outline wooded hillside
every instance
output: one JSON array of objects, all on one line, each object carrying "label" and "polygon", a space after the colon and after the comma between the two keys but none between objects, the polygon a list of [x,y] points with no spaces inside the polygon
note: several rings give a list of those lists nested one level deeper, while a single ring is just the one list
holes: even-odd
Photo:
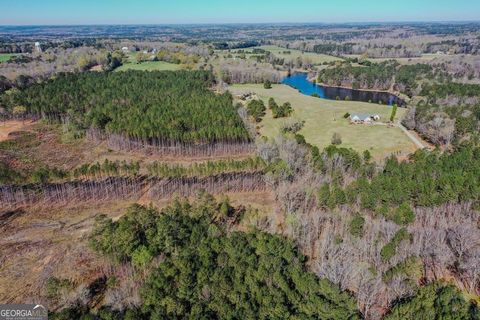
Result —
[{"label": "wooded hillside", "polygon": [[232,98],[228,93],[218,95],[209,90],[215,81],[212,73],[201,71],[153,72],[130,71],[119,73],[90,73],[62,75],[56,78],[4,97],[4,103],[12,111],[18,106],[24,106],[28,114],[57,121],[61,120],[80,131],[93,127],[104,130],[108,133],[124,135],[129,138],[155,141],[196,143],[215,142],[243,142],[251,140],[232,102]]}]

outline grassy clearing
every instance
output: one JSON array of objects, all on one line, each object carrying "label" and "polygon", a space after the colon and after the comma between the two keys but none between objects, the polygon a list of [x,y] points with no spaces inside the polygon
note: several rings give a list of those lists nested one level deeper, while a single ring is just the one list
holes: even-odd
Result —
[{"label": "grassy clearing", "polygon": [[[340,58],[323,54],[319,54],[311,52],[303,52],[299,50],[292,49],[288,49],[276,46],[257,46],[259,47],[249,48],[243,49],[245,54],[249,57],[252,56],[256,56],[252,52],[253,49],[262,49],[271,52],[275,57],[282,58],[288,61],[294,60],[300,57],[304,59],[309,59],[312,63],[317,65],[321,64],[325,62],[329,62],[343,60]],[[226,53],[229,51],[220,50],[219,53]],[[232,55],[239,50],[231,50]]]},{"label": "grassy clearing", "polygon": [[129,62],[124,64],[115,70],[116,71],[136,70],[147,71],[173,71],[181,69],[180,65],[166,62],[162,61],[147,61],[145,62],[139,63],[139,64],[135,62]]},{"label": "grassy clearing", "polygon": [[[317,64],[321,64],[325,62],[329,62],[343,60],[340,58],[323,54],[319,54],[311,52],[303,52],[299,50],[291,49],[286,49],[281,47],[275,46],[261,46],[257,48],[260,48],[270,52],[276,56],[280,58],[284,58],[286,60],[293,60],[299,57],[306,59],[311,59],[312,63]],[[285,53],[289,51],[291,53]]]},{"label": "grassy clearing", "polygon": [[1,62],[5,62],[9,60],[10,60],[11,57],[15,56],[15,54],[0,54],[0,64]]},{"label": "grassy clearing", "polygon": [[[341,135],[343,147],[350,147],[360,152],[368,149],[377,160],[381,159],[393,153],[405,155],[414,151],[416,147],[400,128],[381,125],[351,125],[348,120],[342,117],[346,112],[373,113],[381,116],[381,121],[387,121],[391,113],[390,107],[375,104],[359,102],[326,100],[303,95],[296,90],[285,85],[274,85],[272,89],[264,89],[262,85],[249,84],[247,85],[234,85],[229,88],[233,94],[248,92],[254,92],[266,102],[272,96],[279,104],[287,101],[291,102],[294,112],[291,118],[305,121],[305,125],[300,134],[304,135],[308,142],[317,146],[322,149],[330,144],[332,135],[336,132]],[[266,115],[261,123],[261,134],[268,137],[273,137],[277,135],[282,124],[290,118],[274,119],[268,110]],[[397,120],[404,116],[406,109],[399,108],[397,112]]]},{"label": "grassy clearing", "polygon": [[[417,63],[424,64],[430,62],[436,59],[439,59],[451,57],[452,56],[441,54],[423,54],[419,57],[407,58],[368,58],[369,61],[376,63],[381,63],[385,61],[394,60],[403,65],[404,65],[419,64]],[[348,55],[348,57],[353,58],[359,58],[362,56],[360,55]]]}]

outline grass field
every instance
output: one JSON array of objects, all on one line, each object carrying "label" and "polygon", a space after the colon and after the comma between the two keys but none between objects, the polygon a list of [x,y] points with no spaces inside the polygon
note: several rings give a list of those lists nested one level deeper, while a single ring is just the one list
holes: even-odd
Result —
[{"label": "grass field", "polygon": [[[321,64],[325,62],[329,62],[343,60],[340,58],[323,54],[319,54],[311,52],[303,52],[299,50],[292,49],[288,49],[276,46],[261,46],[257,47],[244,49],[244,53],[248,55],[252,55],[252,50],[256,48],[259,49],[263,49],[270,52],[277,57],[285,59],[287,61],[294,60],[300,57],[311,60],[313,64]],[[237,52],[232,50],[232,53]],[[289,52],[291,53],[284,53]]]},{"label": "grass field", "polygon": [[[377,160],[381,159],[393,153],[404,155],[413,152],[416,148],[409,138],[402,132],[400,128],[383,125],[352,125],[342,116],[347,112],[369,113],[381,115],[381,121],[387,121],[391,113],[390,107],[375,104],[359,102],[326,100],[307,96],[300,93],[294,89],[285,85],[274,85],[272,89],[264,89],[262,85],[250,84],[246,85],[232,85],[229,90],[234,94],[249,92],[254,92],[266,102],[272,96],[278,103],[291,102],[294,112],[291,118],[305,121],[305,126],[300,132],[308,142],[317,146],[321,149],[330,144],[332,135],[336,132],[341,135],[343,147],[350,147],[360,152],[368,149]],[[277,135],[282,124],[290,118],[274,119],[268,110],[266,115],[261,123],[261,134],[268,137],[273,137]],[[398,108],[397,119],[404,117],[406,109]]]},{"label": "grass field", "polygon": [[3,62],[9,61],[8,60],[12,57],[16,55],[14,54],[2,54],[4,53],[0,54],[0,63]]},{"label": "grass field", "polygon": [[138,64],[134,62],[129,62],[124,64],[115,70],[116,71],[136,70],[147,71],[163,71],[167,70],[171,71],[178,70],[180,69],[180,65],[166,62],[162,61],[147,61],[139,64]]},{"label": "grass field", "polygon": [[[423,54],[419,57],[407,58],[369,58],[368,60],[375,63],[379,63],[390,60],[396,60],[398,63],[406,65],[421,63],[427,63],[436,59],[447,58],[452,56],[450,56],[442,54]],[[360,55],[348,55],[348,57],[353,58],[359,58],[362,56]]]}]

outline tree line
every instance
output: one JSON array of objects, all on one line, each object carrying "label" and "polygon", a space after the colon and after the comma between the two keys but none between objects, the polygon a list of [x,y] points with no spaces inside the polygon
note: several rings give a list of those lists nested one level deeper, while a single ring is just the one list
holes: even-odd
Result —
[{"label": "tree line", "polygon": [[[437,206],[447,203],[460,203],[466,201],[480,201],[480,169],[480,148],[469,145],[459,147],[451,153],[431,152],[419,150],[410,156],[410,161],[400,161],[394,156],[388,157],[382,170],[375,174],[367,162],[358,173],[358,178],[343,188],[343,177],[335,176],[333,183],[325,184],[321,187],[318,196],[318,201],[321,206],[333,208],[343,204],[359,204],[360,208],[380,214],[400,224],[412,222],[410,206],[429,207]],[[342,154],[346,161],[343,166],[348,166],[349,160],[345,156],[351,154],[346,149],[331,147],[326,150],[323,157],[333,157],[338,154]],[[350,157],[353,168],[360,168],[361,156]]]},{"label": "tree line", "polygon": [[350,87],[354,89],[366,89],[389,90],[394,85],[396,85],[396,89],[406,94],[412,95],[412,91],[418,86],[417,81],[424,77],[433,78],[432,67],[426,64],[404,65],[400,65],[394,61],[386,61],[381,63],[373,63],[361,66],[355,66],[347,62],[338,67],[322,69],[319,73],[318,78],[318,82],[333,86],[341,86]]}]

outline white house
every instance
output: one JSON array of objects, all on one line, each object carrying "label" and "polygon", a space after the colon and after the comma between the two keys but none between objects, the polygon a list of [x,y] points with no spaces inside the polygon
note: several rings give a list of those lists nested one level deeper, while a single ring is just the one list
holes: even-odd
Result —
[{"label": "white house", "polygon": [[352,113],[349,118],[351,123],[363,124],[367,124],[373,122],[371,121],[376,121],[380,119],[380,117],[378,114],[370,115],[372,114],[358,113]]}]

